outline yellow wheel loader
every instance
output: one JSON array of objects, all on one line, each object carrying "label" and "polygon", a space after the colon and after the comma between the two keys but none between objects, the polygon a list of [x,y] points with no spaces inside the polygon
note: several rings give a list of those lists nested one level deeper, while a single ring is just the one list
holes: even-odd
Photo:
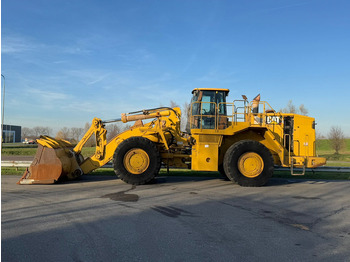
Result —
[{"label": "yellow wheel loader", "polygon": [[[313,168],[326,164],[325,158],[317,157],[315,147],[315,122],[314,118],[301,115],[276,112],[268,103],[260,100],[260,95],[249,102],[246,96],[232,102],[225,102],[230,90],[226,89],[199,88],[192,91],[193,95],[188,115],[188,132],[180,132],[181,116],[180,108],[158,108],[139,111],[121,115],[119,119],[103,121],[98,118],[94,118],[91,126],[78,144],[74,146],[70,142],[42,135],[37,141],[38,149],[33,162],[17,184],[48,184],[67,179],[73,179],[90,172],[112,161],[115,173],[124,182],[135,185],[145,184],[153,179],[159,172],[162,165],[168,168],[187,168],[199,171],[219,171],[228,178],[242,186],[264,186],[273,174],[274,166],[290,167],[292,175],[303,175],[306,168]],[[107,142],[105,124],[119,121],[124,123],[135,122],[132,127]],[[85,158],[81,153],[82,148],[89,138],[94,135],[96,143],[95,155]],[[294,168],[302,168],[302,173],[294,174]]]}]

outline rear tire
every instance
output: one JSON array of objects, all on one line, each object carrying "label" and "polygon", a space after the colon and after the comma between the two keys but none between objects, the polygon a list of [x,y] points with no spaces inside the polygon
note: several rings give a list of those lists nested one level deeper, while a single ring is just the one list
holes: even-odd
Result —
[{"label": "rear tire", "polygon": [[151,141],[143,137],[132,137],[123,141],[117,148],[114,154],[113,160],[113,164],[114,170],[116,174],[120,179],[129,184],[135,185],[139,185],[147,183],[151,181],[159,172],[161,164],[160,154],[155,144]]},{"label": "rear tire", "polygon": [[226,181],[230,180],[227,176],[224,170],[224,168],[223,164],[221,164],[218,166],[218,170],[224,180],[228,180]]},{"label": "rear tire", "polygon": [[273,174],[274,168],[274,163],[272,155],[270,151],[262,144],[256,141],[250,140],[243,140],[234,144],[229,148],[225,154],[224,159],[224,167],[225,173],[230,180],[237,182],[240,186],[251,187],[257,187],[265,185]]}]

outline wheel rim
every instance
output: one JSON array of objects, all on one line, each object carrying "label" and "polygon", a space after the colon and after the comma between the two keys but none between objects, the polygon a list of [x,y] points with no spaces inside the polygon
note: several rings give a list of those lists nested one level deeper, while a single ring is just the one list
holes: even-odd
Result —
[{"label": "wheel rim", "polygon": [[150,161],[149,158],[148,154],[142,149],[136,148],[138,149],[132,149],[127,152],[124,157],[124,166],[129,173],[136,174],[140,174],[146,171],[149,166]]},{"label": "wheel rim", "polygon": [[259,154],[253,152],[249,152],[244,154],[239,158],[238,163],[238,168],[241,173],[245,176],[249,178],[253,178],[259,176],[263,170],[264,168],[264,164],[263,160]]}]

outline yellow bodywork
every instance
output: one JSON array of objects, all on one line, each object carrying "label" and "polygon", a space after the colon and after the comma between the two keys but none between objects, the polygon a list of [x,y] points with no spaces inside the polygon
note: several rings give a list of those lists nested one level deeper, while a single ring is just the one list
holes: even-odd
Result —
[{"label": "yellow bodywork", "polygon": [[[64,177],[71,179],[77,178],[77,174],[86,174],[104,165],[112,160],[114,153],[119,144],[130,137],[144,137],[157,144],[161,153],[161,157],[169,166],[178,167],[188,167],[183,160],[190,161],[190,156],[182,154],[182,150],[184,146],[188,146],[190,142],[189,136],[184,136],[180,131],[180,124],[181,112],[180,108],[172,108],[174,109],[148,111],[138,115],[130,115],[122,114],[121,121],[125,123],[131,121],[136,121],[134,125],[128,130],[119,134],[107,143],[106,134],[107,132],[104,126],[104,122],[98,118],[94,118],[89,129],[80,141],[75,147],[69,142],[61,139],[57,139],[47,136],[41,136],[36,142],[46,148],[53,149],[56,153],[57,157],[62,164],[62,170],[65,169]],[[140,150],[135,149],[127,154],[125,161],[126,168],[132,173],[136,174],[147,168],[149,161],[147,160],[148,156]],[[95,154],[85,159],[81,156],[81,150],[85,144],[93,135],[95,136],[96,146]],[[38,156],[38,160],[33,162],[31,166],[25,173],[19,182],[21,184],[41,183],[39,180],[32,179],[34,173],[30,170],[37,170],[36,166],[40,161]],[[144,125],[142,120],[152,119],[154,120]],[[176,144],[172,143],[170,151],[169,144],[170,139],[176,141]],[[63,177],[56,175],[56,181]],[[40,167],[43,169],[45,164]]]},{"label": "yellow bodywork", "polygon": [[[106,133],[101,120],[97,118],[93,121],[98,123],[98,125],[92,126],[85,139],[81,140],[86,142],[90,138],[90,134],[95,133],[97,144],[96,148],[98,149],[94,155],[84,160],[80,166],[85,174],[90,172],[95,169],[100,167],[112,160],[115,151],[119,144],[130,137],[144,137],[157,144],[165,150],[162,158],[168,158],[174,160],[174,158],[185,157],[168,153],[169,147],[168,142],[171,138],[170,131],[180,145],[188,145],[188,139],[180,135],[180,122],[181,112],[180,108],[175,108],[172,110],[159,111],[144,115],[134,115],[128,116],[124,114],[122,116],[122,121],[125,123],[131,121],[136,121],[134,126],[128,130],[118,135],[107,143],[105,135]],[[75,152],[80,152],[84,143],[79,143],[74,149]],[[143,124],[140,119],[155,119],[149,123]],[[141,158],[143,157],[142,154],[139,154]]]},{"label": "yellow bodywork", "polygon": [[[202,123],[204,118],[215,118],[215,129],[195,128],[191,129],[192,136],[196,139],[197,143],[192,148],[192,169],[195,170],[217,171],[220,164],[222,164],[224,154],[229,147],[236,142],[246,139],[249,139],[258,141],[268,148],[273,154],[275,164],[284,167],[300,167],[313,168],[326,164],[326,159],[321,157],[316,156],[315,120],[311,117],[296,114],[276,113],[266,101],[259,102],[264,112],[253,114],[251,108],[253,104],[247,105],[241,113],[235,113],[227,115],[228,121],[226,127],[219,127],[219,118],[212,115],[192,115],[191,120],[191,127],[196,126],[195,121],[199,119]],[[293,136],[285,134],[284,126],[286,117],[293,119]],[[236,102],[231,103],[225,103],[225,107],[236,107]],[[293,144],[293,150],[290,149]],[[217,153],[221,150],[221,154]]]},{"label": "yellow bodywork", "polygon": [[[53,182],[65,177],[71,179],[90,172],[104,165],[114,159],[117,148],[124,141],[131,138],[140,138],[149,140],[155,145],[162,164],[168,167],[185,168],[201,171],[218,171],[223,172],[224,161],[230,160],[227,154],[232,153],[235,145],[239,146],[239,141],[248,141],[247,144],[261,144],[269,150],[273,163],[266,163],[259,152],[251,151],[243,152],[236,160],[236,171],[242,174],[245,178],[256,179],[265,169],[275,165],[294,168],[294,167],[311,168],[324,165],[325,159],[316,156],[315,141],[315,118],[294,114],[287,114],[275,112],[268,103],[257,100],[249,103],[244,95],[244,100],[236,100],[231,103],[222,98],[228,95],[229,89],[219,89],[207,88],[193,90],[194,97],[188,117],[191,135],[180,131],[181,115],[181,108],[162,108],[146,110],[122,115],[120,119],[111,121],[103,121],[98,118],[94,118],[90,128],[75,147],[67,141],[44,136],[36,141],[43,147],[38,150],[35,160],[25,173],[19,183],[24,184],[39,183],[44,180],[48,183]],[[124,152],[122,164],[126,171],[132,175],[140,176],[153,164],[146,147],[140,148],[136,146]],[[115,121],[135,122],[131,128],[107,142],[105,124]],[[96,148],[94,155],[84,158],[81,154],[81,150],[91,136],[95,136]],[[223,102],[204,101],[203,95],[205,92],[221,98]],[[55,166],[57,170],[45,179],[45,173]],[[50,160],[45,160],[45,154],[50,155]],[[230,167],[226,167],[225,172],[231,172]],[[142,123],[143,119],[150,122]],[[259,182],[261,185],[266,182]]]}]

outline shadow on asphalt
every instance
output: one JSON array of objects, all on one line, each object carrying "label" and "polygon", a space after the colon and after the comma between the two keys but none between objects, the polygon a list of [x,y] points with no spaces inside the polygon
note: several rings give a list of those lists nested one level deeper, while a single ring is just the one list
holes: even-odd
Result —
[{"label": "shadow on asphalt", "polygon": [[[182,182],[195,182],[212,180],[216,180],[224,182],[230,184],[237,185],[236,184],[222,177],[204,177],[182,176],[169,176],[163,175],[156,178],[147,184],[149,185],[156,184],[166,184]],[[289,184],[304,183],[318,183],[339,182],[343,183],[345,181],[339,180],[331,180],[309,179],[305,179],[297,178],[299,179],[289,178],[271,178],[267,184],[263,187],[269,187],[285,185]],[[89,175],[85,175],[76,180],[70,181],[63,181],[58,184],[83,183],[104,181],[119,180],[118,176],[109,176]]]}]

